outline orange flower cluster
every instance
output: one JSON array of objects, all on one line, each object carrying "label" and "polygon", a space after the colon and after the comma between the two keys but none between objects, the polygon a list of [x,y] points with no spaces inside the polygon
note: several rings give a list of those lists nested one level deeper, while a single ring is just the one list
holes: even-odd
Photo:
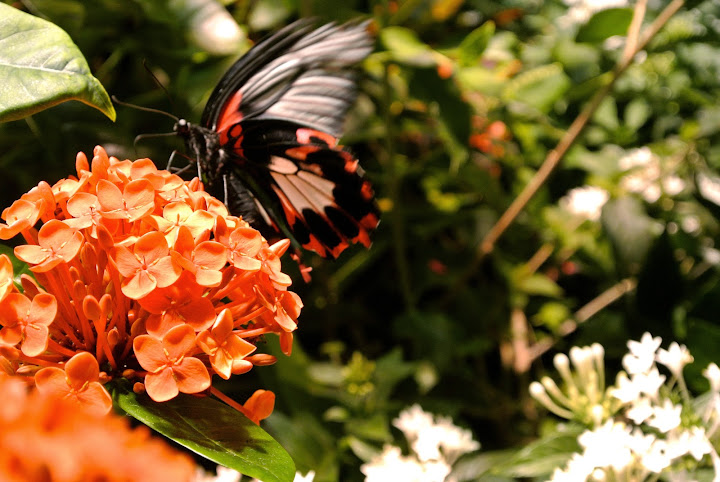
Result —
[{"label": "orange flower cluster", "polygon": [[105,416],[90,412],[69,401],[46,396],[28,388],[20,379],[0,373],[0,391],[3,395],[0,407],[0,480],[7,482],[43,481],[56,482],[95,481],[155,481],[159,480],[190,481],[194,476],[194,464],[189,457],[173,450],[159,439],[151,438],[149,429],[143,426],[131,430],[126,419],[119,416]]},{"label": "orange flower cluster", "polygon": [[[43,181],[1,214],[7,224],[0,224],[0,239],[8,239],[20,233],[28,244],[15,247],[15,256],[30,265],[35,278],[21,275],[22,293],[14,285],[12,266],[7,256],[0,257],[0,365],[8,373],[33,377],[38,390],[71,398],[102,413],[111,410],[111,398],[103,385],[112,378],[124,377],[136,381],[136,391],[145,390],[154,401],[167,401],[180,393],[201,393],[211,388],[211,372],[225,379],[249,371],[253,366],[274,363],[272,355],[255,354],[257,338],[269,333],[278,334],[283,352],[290,355],[294,331],[302,303],[296,294],[287,290],[292,280],[281,271],[280,258],[289,246],[288,239],[271,245],[242,219],[229,215],[225,205],[202,190],[200,180],[185,181],[165,170],[158,170],[149,159],[119,161],[97,146],[91,164],[81,152],[76,159],[77,178],[63,179],[51,187]],[[243,407],[237,407],[255,421],[272,411],[273,393],[261,391]]]}]

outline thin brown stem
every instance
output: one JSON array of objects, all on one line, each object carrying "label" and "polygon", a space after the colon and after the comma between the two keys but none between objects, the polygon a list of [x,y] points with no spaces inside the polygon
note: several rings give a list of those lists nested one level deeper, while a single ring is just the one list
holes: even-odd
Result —
[{"label": "thin brown stem", "polygon": [[524,366],[529,368],[531,363],[546,352],[561,338],[573,333],[579,325],[585,322],[600,311],[637,287],[637,281],[632,278],[626,278],[605,291],[575,312],[574,317],[563,322],[559,328],[557,337],[543,339],[529,348],[529,361]]},{"label": "thin brown stem", "polygon": [[637,47],[640,37],[642,23],[645,16],[647,4],[647,0],[638,0],[635,7],[633,18],[628,30],[627,38],[623,55],[623,61],[630,61],[635,54],[633,53],[638,51]]}]

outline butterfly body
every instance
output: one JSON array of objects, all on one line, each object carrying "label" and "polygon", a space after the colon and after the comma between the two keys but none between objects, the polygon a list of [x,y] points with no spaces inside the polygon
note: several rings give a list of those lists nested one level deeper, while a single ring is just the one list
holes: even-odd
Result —
[{"label": "butterfly body", "polygon": [[298,244],[323,256],[335,257],[353,242],[370,246],[369,233],[378,225],[379,215],[371,187],[353,155],[337,143],[345,116],[355,97],[354,65],[370,53],[372,42],[365,25],[326,25],[314,30],[308,22],[301,21],[289,26],[257,45],[230,68],[211,95],[199,126],[181,119],[174,127],[197,161],[206,189],[226,202],[231,212],[240,215],[267,235],[278,234],[289,237]]}]

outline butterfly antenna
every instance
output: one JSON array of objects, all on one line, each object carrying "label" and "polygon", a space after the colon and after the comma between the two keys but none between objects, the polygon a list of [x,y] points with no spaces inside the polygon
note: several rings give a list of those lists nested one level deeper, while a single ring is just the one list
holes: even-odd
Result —
[{"label": "butterfly antenna", "polygon": [[168,112],[157,109],[141,106],[134,104],[122,101],[120,101],[117,97],[113,95],[112,98],[115,103],[128,107],[148,112],[151,112],[167,116],[175,120],[176,122],[180,120],[178,117],[173,115]]},{"label": "butterfly antenna", "polygon": [[174,110],[175,106],[173,100],[165,86],[163,85],[157,77],[152,71],[148,65],[147,59],[143,59],[143,66],[147,72],[153,80],[158,87],[163,90],[171,106]]}]

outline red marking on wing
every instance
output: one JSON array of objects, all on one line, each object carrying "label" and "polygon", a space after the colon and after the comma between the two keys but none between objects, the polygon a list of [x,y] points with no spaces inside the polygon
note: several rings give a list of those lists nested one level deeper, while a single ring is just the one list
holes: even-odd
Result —
[{"label": "red marking on wing", "polygon": [[220,140],[221,144],[226,144],[228,141],[228,135],[227,131],[242,120],[243,116],[239,109],[242,99],[242,93],[238,90],[226,101],[217,119],[216,129],[220,135]]},{"label": "red marking on wing", "polygon": [[373,230],[379,225],[379,220],[378,216],[373,213],[369,213],[362,218],[359,222],[362,227],[369,230]]},{"label": "red marking on wing", "polygon": [[322,148],[318,146],[311,146],[302,146],[288,149],[285,151],[286,155],[287,155],[295,159],[302,160],[302,161],[306,160],[308,155],[318,151]]},{"label": "red marking on wing", "polygon": [[299,142],[303,144],[309,144],[312,142],[311,137],[314,137],[323,141],[330,147],[337,147],[337,139],[333,136],[327,133],[312,129],[308,128],[299,128],[296,132],[296,136]]},{"label": "red marking on wing", "polygon": [[364,181],[362,184],[361,191],[362,198],[368,201],[372,199],[374,196],[374,192],[371,185],[368,181]]}]

